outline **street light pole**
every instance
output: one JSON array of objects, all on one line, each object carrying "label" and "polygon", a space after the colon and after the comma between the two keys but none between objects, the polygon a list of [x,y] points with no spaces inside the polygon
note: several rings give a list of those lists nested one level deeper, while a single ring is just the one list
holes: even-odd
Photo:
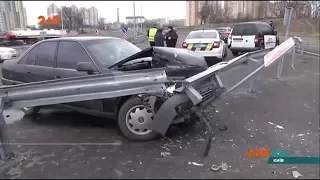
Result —
[{"label": "street light pole", "polygon": [[142,31],[142,1],[141,4],[141,15],[140,19],[141,29],[141,33]]},{"label": "street light pole", "polygon": [[134,21],[134,25],[133,29],[135,30],[136,26],[136,22],[135,13],[135,1],[133,1],[133,11]]}]

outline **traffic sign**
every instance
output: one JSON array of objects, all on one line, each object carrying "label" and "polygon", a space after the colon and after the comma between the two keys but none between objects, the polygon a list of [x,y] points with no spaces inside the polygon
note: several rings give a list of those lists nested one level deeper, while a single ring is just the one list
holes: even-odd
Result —
[{"label": "traffic sign", "polygon": [[290,49],[295,45],[295,43],[292,37],[291,37],[281,44],[264,56],[264,66],[267,67],[274,62],[280,57],[283,55]]},{"label": "traffic sign", "polygon": [[95,32],[97,34],[99,34],[99,29],[96,29]]},{"label": "traffic sign", "polygon": [[124,34],[127,33],[128,29],[125,27],[124,26],[121,30]]}]

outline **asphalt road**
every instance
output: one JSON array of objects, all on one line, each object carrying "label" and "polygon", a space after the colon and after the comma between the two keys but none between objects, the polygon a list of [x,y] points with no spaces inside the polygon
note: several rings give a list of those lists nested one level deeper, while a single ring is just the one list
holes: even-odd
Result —
[{"label": "asphalt road", "polygon": [[[6,163],[0,164],[0,173],[3,178],[152,178],[195,178],[200,179],[223,178],[293,178],[292,171],[297,171],[302,174],[304,178],[319,178],[319,165],[267,165],[267,158],[247,158],[249,148],[260,148],[283,149],[293,156],[319,156],[319,59],[297,55],[296,71],[291,70],[289,64],[290,56],[285,57],[283,76],[280,80],[275,79],[276,73],[276,64],[265,70],[258,76],[255,86],[256,93],[248,93],[246,84],[214,103],[215,107],[208,108],[207,114],[214,131],[214,136],[209,157],[201,156],[204,146],[204,140],[207,136],[207,131],[202,121],[189,128],[172,127],[166,138],[150,142],[131,142],[120,135],[115,123],[108,120],[71,112],[52,111],[47,109],[42,111],[38,117],[23,117],[23,112],[16,110],[5,111],[11,142],[22,143],[40,143],[36,145],[12,145],[18,157]],[[238,79],[253,70],[254,64],[249,63],[248,67],[245,66],[222,76],[223,82],[228,86]],[[209,169],[214,164],[219,166],[222,162],[227,163],[229,167],[224,171],[214,172]],[[180,37],[176,46],[180,46],[187,33],[178,31]],[[142,49],[148,47],[148,42],[137,45]],[[48,142],[66,144],[52,145],[39,144]],[[162,157],[160,152],[171,152],[169,156]],[[188,164],[188,162],[195,162],[205,165],[199,166]],[[228,52],[228,60],[234,57]],[[80,144],[83,143],[101,143],[100,145],[94,144]],[[226,126],[226,131],[220,128]]]}]

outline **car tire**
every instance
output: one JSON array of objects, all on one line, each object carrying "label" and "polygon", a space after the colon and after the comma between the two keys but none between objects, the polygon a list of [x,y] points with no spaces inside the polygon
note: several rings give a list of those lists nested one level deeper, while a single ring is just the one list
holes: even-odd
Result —
[{"label": "car tire", "polygon": [[[148,122],[152,121],[154,113],[149,111],[145,109],[142,99],[138,97],[133,97],[129,99],[120,107],[120,109],[118,115],[118,125],[120,130],[123,134],[126,137],[131,140],[138,141],[149,141],[155,139],[158,135],[159,134],[154,131],[146,129],[146,124],[147,126]],[[134,129],[134,125],[138,128],[140,125],[140,129]]]},{"label": "car tire", "polygon": [[39,113],[40,109],[40,107],[25,107],[23,109],[22,107],[22,111],[26,114],[24,115],[35,115]]},{"label": "car tire", "polygon": [[232,51],[233,56],[236,56],[240,53],[237,52]]}]

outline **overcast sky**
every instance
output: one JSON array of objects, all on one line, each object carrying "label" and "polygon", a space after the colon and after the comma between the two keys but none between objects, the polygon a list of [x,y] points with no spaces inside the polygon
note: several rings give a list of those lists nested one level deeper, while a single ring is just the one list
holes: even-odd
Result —
[{"label": "overcast sky", "polygon": [[[119,8],[120,20],[121,22],[125,22],[125,16],[133,16],[133,1],[23,1],[24,7],[26,8],[28,24],[31,25],[35,25],[39,22],[38,17],[42,15],[47,17],[47,7],[53,3],[59,7],[63,6],[67,6],[76,5],[79,9],[79,7],[83,7],[88,8],[92,6],[96,7],[98,10],[98,16],[105,18],[109,22],[113,22],[117,20],[117,8]],[[185,19],[186,13],[186,2],[184,1],[135,1],[136,16],[141,16],[141,4],[142,6],[142,15],[149,19],[161,18],[180,19]]]}]

